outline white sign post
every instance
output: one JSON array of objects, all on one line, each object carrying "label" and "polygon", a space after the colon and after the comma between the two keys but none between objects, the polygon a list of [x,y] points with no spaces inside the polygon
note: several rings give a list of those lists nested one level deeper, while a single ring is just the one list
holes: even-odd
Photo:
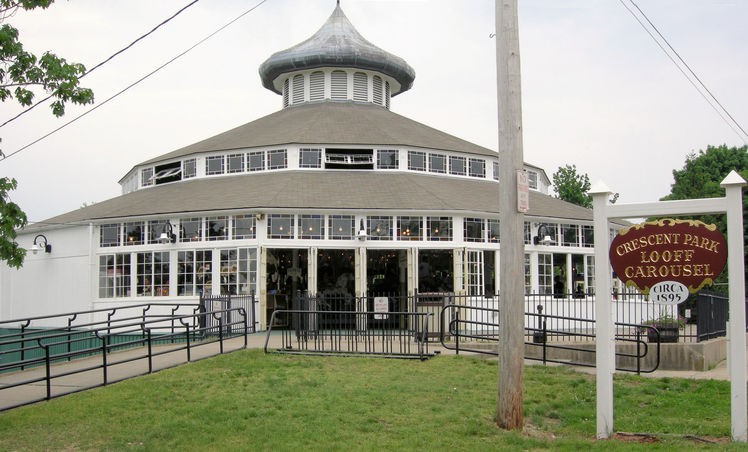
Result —
[{"label": "white sign post", "polygon": [[[593,198],[595,249],[595,270],[596,344],[597,438],[609,438],[613,430],[613,389],[612,378],[615,368],[614,323],[611,306],[611,276],[608,249],[610,244],[608,220],[618,218],[630,218],[720,213],[727,213],[728,241],[729,314],[731,328],[728,332],[728,364],[731,387],[731,434],[733,441],[748,442],[748,400],[746,388],[746,335],[744,326],[746,321],[745,304],[744,255],[742,188],[748,183],[733,170],[720,184],[727,190],[725,198],[715,198],[614,205],[607,203],[611,191],[602,183],[595,184],[590,192]],[[678,289],[668,288],[672,293]]]}]

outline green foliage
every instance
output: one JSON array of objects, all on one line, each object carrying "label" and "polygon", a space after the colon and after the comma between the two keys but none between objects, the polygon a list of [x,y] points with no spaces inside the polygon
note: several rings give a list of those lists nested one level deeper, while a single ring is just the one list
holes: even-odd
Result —
[{"label": "green foliage", "polygon": [[[725,190],[719,185],[732,170],[737,171],[744,179],[748,180],[748,145],[740,147],[729,147],[722,145],[717,147],[708,146],[706,150],[701,150],[697,153],[693,152],[689,154],[682,169],[673,170],[674,182],[671,186],[671,193],[660,200],[676,200],[721,197],[725,196]],[[703,215],[689,218],[697,219],[707,224],[716,224],[723,235],[727,235],[726,215]],[[744,222],[744,256],[748,255],[748,222]],[[748,211],[748,191],[743,189],[743,212]],[[721,282],[726,281],[727,272],[725,270],[716,281]]]},{"label": "green foliage", "polygon": [[16,179],[0,178],[0,261],[5,260],[10,267],[21,268],[26,253],[25,249],[20,247],[15,241],[16,233],[16,229],[24,227],[27,223],[27,218],[25,214],[18,205],[10,201],[9,195],[9,191],[14,190],[17,185]]},{"label": "green foliage", "polygon": [[584,207],[590,208],[592,205],[592,201],[591,197],[588,193],[591,187],[588,174],[577,174],[576,165],[566,165],[558,169],[552,176],[553,182],[553,188],[557,198]]},{"label": "green foliage", "polygon": [[[40,58],[25,50],[19,39],[18,30],[5,22],[0,28],[0,102],[14,99],[22,106],[31,106],[35,96],[34,89],[40,89],[54,98],[50,106],[53,114],[58,117],[64,115],[66,102],[83,105],[93,103],[94,99],[92,90],[79,86],[79,78],[85,74],[86,70],[82,64],[70,63],[50,52],[45,52]],[[17,188],[17,180],[6,177],[0,177],[0,261],[6,261],[10,267],[21,268],[26,252],[15,243],[16,234],[15,229],[24,227],[28,221],[25,213],[14,203],[9,201],[9,192]],[[30,10],[38,8],[47,9],[55,0],[0,0],[0,22],[4,22],[19,9]]]}]

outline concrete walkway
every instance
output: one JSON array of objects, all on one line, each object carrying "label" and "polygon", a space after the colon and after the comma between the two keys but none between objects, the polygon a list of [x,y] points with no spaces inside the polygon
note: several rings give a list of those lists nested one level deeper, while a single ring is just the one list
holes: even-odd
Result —
[{"label": "concrete walkway", "polygon": [[[50,372],[52,377],[49,391],[52,397],[68,394],[104,385],[104,373],[101,355],[90,357],[52,365]],[[28,370],[0,375],[0,410],[45,400],[47,394],[46,371],[43,365]],[[147,353],[144,347],[111,353],[107,357],[106,384],[149,373]],[[187,351],[183,344],[163,345],[153,348],[152,370],[156,371],[188,363]],[[656,371],[642,376],[654,378],[672,377],[679,378],[729,380],[729,375],[726,362],[722,362],[713,369],[706,371]],[[216,342],[207,344],[193,344],[190,351],[190,362],[220,354],[220,344]],[[247,335],[247,346],[251,349],[260,349],[264,347],[267,334],[264,332]],[[236,337],[224,341],[224,353],[244,348],[244,337]],[[449,355],[456,353],[438,343],[431,343],[428,352]],[[276,334],[270,336],[269,349],[274,350],[281,347],[281,336]],[[594,374],[596,369],[587,367],[574,367],[577,371]],[[526,360],[526,365],[544,365],[538,361]],[[34,381],[14,387],[9,386],[30,381]],[[471,355],[464,351],[460,354]]]}]

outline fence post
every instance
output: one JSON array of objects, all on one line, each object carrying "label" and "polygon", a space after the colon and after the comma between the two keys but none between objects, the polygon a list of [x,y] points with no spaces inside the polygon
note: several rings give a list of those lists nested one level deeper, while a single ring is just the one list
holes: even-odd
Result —
[{"label": "fence post", "polygon": [[153,372],[152,351],[152,335],[151,330],[150,328],[146,329],[144,327],[145,325],[141,326],[145,332],[147,336],[148,361],[148,372],[151,373]]},{"label": "fence post", "polygon": [[[219,336],[220,352],[222,355],[224,353],[223,334],[223,324],[224,324],[223,320],[223,316],[221,316],[217,318],[219,325],[219,329],[218,327],[219,332]],[[215,314],[213,314],[213,317],[216,318]]]},{"label": "fence post", "polygon": [[456,310],[455,315],[455,322],[456,328],[455,337],[456,351],[456,355],[459,355],[460,339],[461,334],[459,330],[460,326],[460,314],[459,310]]},{"label": "fence post", "polygon": [[108,334],[101,338],[97,330],[96,334],[102,342],[102,353],[103,375],[103,384],[107,386],[108,380],[107,365],[107,342]]},{"label": "fence post", "polygon": [[[25,359],[25,330],[30,324],[31,320],[27,319],[25,323],[20,325],[21,332],[20,355],[21,362],[23,363]],[[21,368],[21,370],[25,370],[25,367],[22,363]]]},{"label": "fence post", "polygon": [[248,325],[247,313],[244,308],[240,308],[239,311],[240,315],[242,315],[243,320],[244,332],[243,337],[244,335],[244,349],[248,348],[248,332],[249,334]]},{"label": "fence post", "polygon": [[49,345],[42,345],[40,340],[38,340],[39,345],[44,349],[45,356],[46,388],[46,398],[47,400],[51,399],[51,366],[50,349]]}]

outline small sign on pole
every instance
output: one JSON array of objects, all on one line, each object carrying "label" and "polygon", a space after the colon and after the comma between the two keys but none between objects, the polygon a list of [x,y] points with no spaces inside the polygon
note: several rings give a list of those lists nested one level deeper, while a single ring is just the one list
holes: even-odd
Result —
[{"label": "small sign on pole", "polygon": [[529,184],[527,172],[523,170],[517,170],[517,208],[518,212],[523,213],[527,213],[529,210]]}]

